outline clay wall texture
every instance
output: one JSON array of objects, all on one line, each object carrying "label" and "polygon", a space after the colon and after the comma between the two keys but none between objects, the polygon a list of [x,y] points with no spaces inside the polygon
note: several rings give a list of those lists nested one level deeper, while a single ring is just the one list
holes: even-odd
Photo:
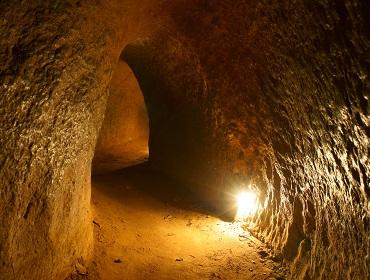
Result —
[{"label": "clay wall texture", "polygon": [[[92,227],[90,212],[91,166],[95,145],[104,116],[109,84],[125,42],[144,34],[152,28],[146,9],[151,7],[148,1],[141,2],[146,7],[138,10],[139,4],[119,1],[13,1],[0,1],[0,123],[0,279],[63,279],[78,267],[86,267],[93,248]],[[141,11],[147,15],[140,25],[136,24]]]},{"label": "clay wall texture", "polygon": [[173,27],[154,39],[134,44],[127,49],[126,59],[134,70],[143,89],[145,98],[151,102],[159,101],[165,113],[149,112],[151,121],[159,124],[151,124],[150,159],[153,166],[178,178],[221,209],[224,202],[243,183],[260,192],[265,208],[249,227],[269,244],[277,256],[291,261],[292,279],[363,279],[369,275],[369,192],[369,25],[368,4],[364,1],[181,1],[171,10]]}]

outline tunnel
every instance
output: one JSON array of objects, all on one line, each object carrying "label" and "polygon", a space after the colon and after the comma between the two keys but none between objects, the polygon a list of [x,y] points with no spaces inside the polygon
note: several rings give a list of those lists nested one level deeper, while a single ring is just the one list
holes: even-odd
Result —
[{"label": "tunnel", "polygon": [[109,87],[109,95],[105,111],[103,124],[100,129],[92,164],[92,174],[101,174],[121,169],[144,162],[148,159],[149,153],[149,124],[148,115],[143,94],[134,74],[126,62],[121,57],[117,63],[112,76]]},{"label": "tunnel", "polygon": [[64,0],[37,1],[5,0],[0,2],[0,197],[0,280],[149,279],[225,279],[289,280],[366,279],[370,278],[370,169],[369,156],[370,32],[369,3],[365,0],[273,0],[269,1],[241,0]]}]

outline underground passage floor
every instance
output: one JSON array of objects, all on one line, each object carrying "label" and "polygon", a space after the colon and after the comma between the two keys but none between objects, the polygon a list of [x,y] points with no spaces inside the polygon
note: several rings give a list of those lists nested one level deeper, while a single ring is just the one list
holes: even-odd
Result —
[{"label": "underground passage floor", "polygon": [[242,229],[239,223],[225,222],[207,213],[201,206],[199,202],[192,200],[191,196],[185,192],[176,192],[176,185],[148,171],[145,166],[140,166],[93,177],[92,184],[92,196],[95,248],[92,265],[89,269],[77,268],[78,272],[77,279],[105,279],[109,280],[120,279],[205,279],[284,279],[285,270],[283,266],[270,255],[262,243],[248,232]]}]

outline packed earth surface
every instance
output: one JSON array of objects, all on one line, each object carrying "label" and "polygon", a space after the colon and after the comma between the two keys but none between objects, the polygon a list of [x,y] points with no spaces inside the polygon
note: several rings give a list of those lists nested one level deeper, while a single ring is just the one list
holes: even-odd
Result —
[{"label": "packed earth surface", "polygon": [[74,279],[159,279],[180,279],[188,280],[197,279],[284,279],[286,269],[281,261],[276,260],[263,243],[254,237],[237,222],[228,222],[212,215],[198,202],[192,200],[188,193],[177,193],[173,191],[175,182],[170,182],[145,170],[145,166],[94,177],[93,181],[92,198],[94,213],[93,218],[95,237],[95,248],[92,265],[86,268],[80,267]]}]

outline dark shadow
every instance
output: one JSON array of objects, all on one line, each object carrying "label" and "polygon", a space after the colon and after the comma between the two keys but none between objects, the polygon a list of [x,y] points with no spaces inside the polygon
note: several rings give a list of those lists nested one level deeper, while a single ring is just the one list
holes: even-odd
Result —
[{"label": "dark shadow", "polygon": [[[211,179],[204,179],[213,174],[201,164],[205,158],[211,157],[206,148],[210,142],[209,138],[212,134],[202,112],[203,108],[186,99],[187,91],[202,95],[206,90],[203,77],[196,71],[197,65],[188,59],[175,62],[189,70],[193,78],[184,85],[180,85],[175,89],[169,86],[165,79],[166,70],[155,60],[156,52],[152,53],[150,47],[145,45],[145,40],[139,40],[135,43],[129,44],[121,53],[120,60],[126,63],[130,68],[140,89],[148,116],[149,128],[149,162],[134,166],[122,165],[120,170],[110,168],[110,173],[100,174],[96,173],[93,177],[99,190],[116,200],[120,199],[119,190],[112,190],[113,186],[129,186],[154,198],[166,204],[176,207],[218,217],[225,221],[233,221],[235,214],[235,209],[227,209],[229,205],[234,205],[227,200],[228,194],[218,193],[216,189],[209,186],[219,183]],[[111,161],[118,155],[111,150],[106,165],[119,166]],[[121,189],[122,194],[128,194],[125,190]],[[112,102],[113,109],[117,103]],[[131,161],[132,165],[139,163]],[[132,135],[123,135],[130,138]],[[171,72],[167,75],[177,74]],[[117,114],[120,118],[125,116]],[[120,86],[126,81],[121,81]],[[109,147],[109,141],[105,141]],[[127,99],[127,104],[131,100]]]},{"label": "dark shadow", "polygon": [[137,191],[145,193],[163,203],[174,207],[192,211],[207,215],[214,216],[226,221],[232,221],[233,219],[224,213],[220,213],[219,209],[216,209],[211,206],[204,200],[200,199],[198,195],[182,184],[175,180],[165,175],[151,169],[149,163],[145,163],[134,166],[101,175],[94,175],[92,178],[93,182],[102,183],[98,185],[108,186],[106,187],[98,189],[113,198],[117,198],[115,192],[110,192],[109,184],[117,185],[116,182],[119,181],[123,189],[126,184]]}]

